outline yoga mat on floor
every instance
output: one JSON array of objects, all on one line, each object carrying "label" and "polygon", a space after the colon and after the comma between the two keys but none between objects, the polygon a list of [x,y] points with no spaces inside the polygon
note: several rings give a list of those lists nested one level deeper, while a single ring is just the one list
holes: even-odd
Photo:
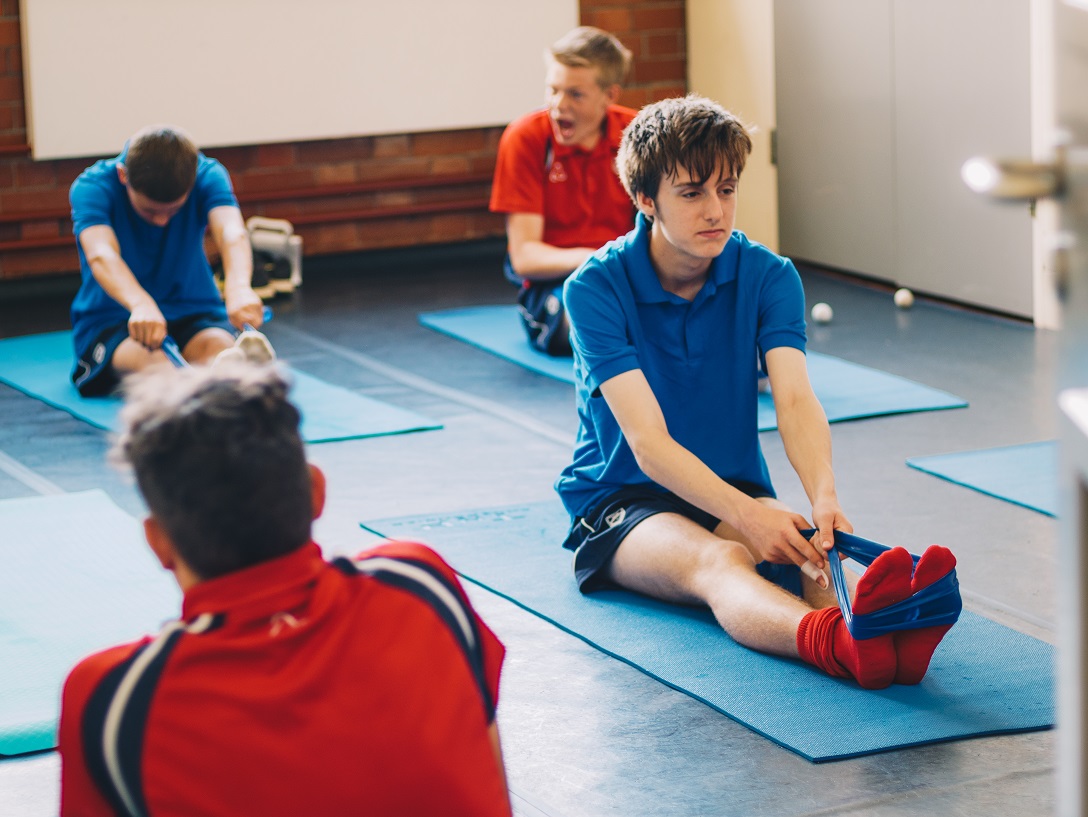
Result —
[{"label": "yoga mat on floor", "polygon": [[13,755],[54,748],[62,684],[73,665],[92,652],[158,631],[166,620],[178,617],[181,595],[172,577],[159,566],[144,540],[141,524],[116,506],[104,492],[96,491],[0,501],[0,646],[0,755]]},{"label": "yoga mat on floor", "polygon": [[[966,407],[967,402],[956,396],[898,376],[811,351],[807,355],[811,382],[830,422],[834,422],[893,414]],[[493,305],[425,313],[418,316],[422,325],[499,356],[538,373],[573,384],[573,370],[570,358],[553,358],[537,351],[528,344],[516,307],[512,305]],[[761,392],[759,396],[758,421],[760,431],[772,430],[778,426],[771,394]]]},{"label": "yoga mat on floor", "polygon": [[[114,397],[82,398],[69,380],[73,357],[70,331],[63,331],[0,340],[0,381],[94,426],[108,430],[116,428],[121,399]],[[302,412],[302,435],[306,442],[317,443],[435,429],[442,426],[417,414],[355,393],[293,369],[292,399]]]},{"label": "yoga mat on floor", "polygon": [[419,321],[424,326],[498,356],[533,371],[573,385],[574,381],[572,360],[568,357],[553,357],[538,351],[529,344],[516,305],[488,305],[419,314]]},{"label": "yoga mat on floor", "polygon": [[415,516],[363,522],[364,529],[391,538],[416,540],[432,545],[463,576],[664,683],[696,699],[812,762],[831,761],[905,747],[977,736],[1046,729],[1054,724],[1052,646],[965,610],[938,650],[924,681],[918,686],[894,685],[886,690],[866,691],[851,682],[831,678],[800,662],[757,653],[735,643],[721,630],[707,610],[670,605],[621,590],[606,590],[583,596],[577,591],[571,569],[571,554],[560,547],[569,523],[558,501],[444,514]]},{"label": "yoga mat on floor", "polygon": [[1052,516],[1057,516],[1059,499],[1058,474],[1058,453],[1056,440],[939,455],[908,458],[907,465],[916,469],[994,497]]}]

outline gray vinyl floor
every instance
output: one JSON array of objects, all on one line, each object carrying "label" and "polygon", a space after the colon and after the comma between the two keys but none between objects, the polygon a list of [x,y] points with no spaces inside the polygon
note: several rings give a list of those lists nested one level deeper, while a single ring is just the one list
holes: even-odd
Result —
[{"label": "gray vinyl floor", "polygon": [[[1026,817],[1053,813],[1054,732],[973,739],[815,766],[483,589],[471,589],[474,604],[508,647],[498,714],[516,813],[523,817],[593,815],[1016,815]],[[312,446],[310,455],[330,475],[330,504],[316,535],[328,552],[350,551],[365,544],[359,520],[548,499],[553,479],[570,454],[576,422],[571,388],[418,326],[419,311],[509,301],[513,294],[499,273],[497,258],[413,261],[387,255],[309,274],[305,288],[280,304],[268,333],[283,357],[308,373],[441,421],[444,430]],[[810,331],[810,348],[949,390],[969,400],[969,408],[834,424],[835,461],[841,501],[860,535],[917,551],[936,541],[956,552],[966,607],[1053,643],[1056,521],[924,474],[903,464],[910,457],[1055,438],[1056,335],[1015,322],[920,300],[910,312],[895,309],[888,291],[818,272],[803,270],[809,302],[826,301],[835,308],[834,322]],[[103,486],[127,511],[140,514],[141,505],[128,481],[104,463],[107,435],[0,385],[0,499]],[[46,817],[58,811],[58,759],[49,753],[0,762],[0,816]],[[61,297],[0,304],[0,337],[67,328],[66,302]],[[804,513],[808,508],[775,432],[763,434],[763,445],[781,496]]]}]

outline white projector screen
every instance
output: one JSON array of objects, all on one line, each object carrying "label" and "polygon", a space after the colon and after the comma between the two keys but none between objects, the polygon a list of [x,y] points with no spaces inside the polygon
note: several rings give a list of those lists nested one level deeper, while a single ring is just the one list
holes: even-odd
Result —
[{"label": "white projector screen", "polygon": [[145,124],[170,123],[184,127],[201,146],[253,144],[502,125],[543,103],[543,50],[563,33],[578,24],[578,0],[314,0],[309,4],[290,0],[21,0],[28,137],[35,160],[117,153],[127,137]]}]

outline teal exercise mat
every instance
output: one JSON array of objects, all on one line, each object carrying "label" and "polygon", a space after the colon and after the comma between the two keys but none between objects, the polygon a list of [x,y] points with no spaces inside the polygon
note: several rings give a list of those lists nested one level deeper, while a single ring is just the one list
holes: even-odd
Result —
[{"label": "teal exercise mat", "polygon": [[923,683],[867,692],[851,682],[831,678],[801,662],[761,654],[737,645],[721,630],[707,610],[671,605],[624,591],[608,590],[582,596],[574,584],[570,553],[561,547],[569,522],[558,501],[433,515],[424,515],[363,522],[363,528],[386,537],[422,541],[437,549],[463,577],[509,600],[593,646],[688,695],[813,762],[837,760],[905,747],[973,737],[1045,729],[1054,724],[1052,646],[965,610],[936,653]]},{"label": "teal exercise mat", "polygon": [[[952,394],[894,375],[837,358],[810,351],[807,356],[811,382],[830,422],[836,422],[884,415],[966,407],[968,402]],[[573,367],[569,358],[555,358],[536,351],[527,340],[515,305],[491,305],[425,313],[418,316],[422,325],[482,349],[538,373],[573,384]],[[778,427],[772,396],[762,392],[759,396],[758,425],[761,432]]]},{"label": "teal exercise mat", "polygon": [[517,307],[512,305],[490,305],[423,313],[418,316],[421,325],[496,355],[532,371],[574,385],[573,365],[570,357],[553,357],[538,351],[529,344]]},{"label": "teal exercise mat", "polygon": [[[73,360],[71,332],[63,331],[0,340],[0,381],[94,426],[109,430],[115,428],[121,401],[116,397],[82,398],[69,380]],[[293,383],[292,398],[302,413],[301,433],[307,443],[317,443],[437,429],[442,426],[418,414],[352,392],[291,368]]]},{"label": "teal exercise mat", "polygon": [[1058,450],[1056,441],[1043,441],[1018,445],[910,458],[906,461],[908,466],[943,479],[1050,516],[1057,516],[1059,500],[1058,471]]},{"label": "teal exercise mat", "polygon": [[15,755],[54,748],[62,683],[73,665],[92,652],[158,631],[166,620],[178,617],[181,594],[171,575],[161,568],[144,540],[141,523],[117,507],[103,491],[95,491],[0,501],[0,744],[0,755]]}]

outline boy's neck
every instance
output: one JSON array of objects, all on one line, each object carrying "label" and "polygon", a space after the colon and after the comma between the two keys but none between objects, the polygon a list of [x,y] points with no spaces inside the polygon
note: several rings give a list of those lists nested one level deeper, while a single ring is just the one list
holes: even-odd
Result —
[{"label": "boy's neck", "polygon": [[712,260],[696,257],[680,252],[665,236],[655,222],[650,234],[649,251],[651,263],[664,290],[670,293],[689,301],[693,300],[706,282]]},{"label": "boy's neck", "polygon": [[603,134],[604,123],[603,125],[603,121],[601,126],[583,141],[576,144],[577,147],[588,153],[593,151],[601,141]]}]

